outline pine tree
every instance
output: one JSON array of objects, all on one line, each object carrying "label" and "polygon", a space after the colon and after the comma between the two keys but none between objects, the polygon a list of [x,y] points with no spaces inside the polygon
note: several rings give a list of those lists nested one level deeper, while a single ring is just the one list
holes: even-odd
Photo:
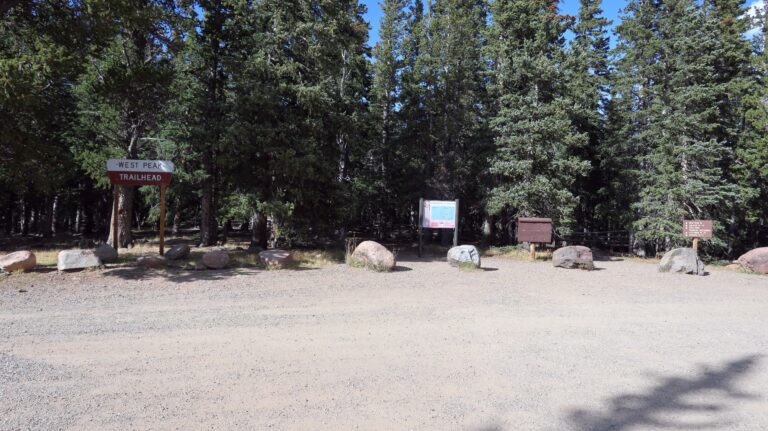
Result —
[{"label": "pine tree", "polygon": [[498,214],[508,211],[511,216],[532,216],[551,217],[561,230],[567,229],[573,220],[572,215],[577,200],[570,191],[576,178],[586,175],[590,164],[573,156],[577,149],[586,145],[587,135],[577,132],[568,112],[567,92],[563,80],[563,59],[564,33],[569,24],[568,18],[557,14],[557,2],[540,0],[515,0],[492,3],[491,12],[493,19],[488,38],[490,42],[489,54],[493,64],[492,76],[495,96],[498,100],[498,112],[491,121],[495,137],[496,150],[491,160],[490,172],[496,176],[496,185],[490,192],[488,207],[489,213]]},{"label": "pine tree", "polygon": [[602,16],[601,0],[581,0],[577,22],[572,30],[574,34],[567,57],[564,77],[567,81],[569,97],[574,102],[570,110],[572,120],[577,131],[586,135],[588,139],[587,145],[576,149],[574,155],[580,159],[590,161],[591,168],[587,176],[577,178],[572,193],[580,198],[576,216],[579,226],[593,230],[598,222],[605,226],[605,215],[600,212],[604,209],[599,207],[602,197],[599,192],[602,187],[602,175],[600,170],[599,149],[603,143],[605,135],[608,86],[610,69],[608,27],[610,22]]},{"label": "pine tree", "polygon": [[[723,91],[723,84],[715,81],[716,60],[721,43],[716,34],[716,25],[693,0],[677,0],[659,4],[642,1],[631,3],[628,9],[633,14],[625,18],[618,32],[627,43],[622,45],[627,54],[620,65],[620,75],[625,79],[621,99],[635,103],[626,105],[625,112],[631,112],[627,138],[638,151],[635,160],[640,189],[638,199],[633,206],[638,218],[634,225],[637,237],[654,242],[659,247],[668,248],[683,242],[681,220],[685,218],[723,220],[737,197],[735,188],[725,181],[722,168],[730,150],[718,138],[718,131],[721,126],[716,105]],[[651,28],[647,24],[649,18],[654,24]]]}]

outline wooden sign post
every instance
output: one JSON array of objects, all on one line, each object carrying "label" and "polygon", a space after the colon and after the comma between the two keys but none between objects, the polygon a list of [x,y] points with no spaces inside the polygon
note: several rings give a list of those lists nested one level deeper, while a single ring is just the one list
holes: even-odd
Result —
[{"label": "wooden sign post", "polygon": [[536,243],[548,243],[552,242],[552,219],[548,218],[518,218],[516,237],[518,242],[530,242],[530,257],[533,262],[536,258]]},{"label": "wooden sign post", "polygon": [[701,238],[713,238],[713,220],[683,220],[683,236],[693,238],[692,243],[692,248],[698,253],[699,242]]},{"label": "wooden sign post", "polygon": [[171,161],[148,160],[109,159],[107,163],[107,173],[114,187],[113,217],[113,246],[117,251],[119,247],[118,221],[119,201],[119,186],[130,186],[155,185],[160,187],[159,254],[164,255],[165,216],[166,210],[165,195],[166,187],[170,183],[175,166]]},{"label": "wooden sign post", "polygon": [[418,250],[418,256],[422,257],[423,241],[423,228],[442,229],[454,229],[453,242],[454,247],[458,245],[459,217],[459,200],[451,201],[441,201],[425,200],[422,198],[419,202],[419,216],[418,237],[419,241]]}]

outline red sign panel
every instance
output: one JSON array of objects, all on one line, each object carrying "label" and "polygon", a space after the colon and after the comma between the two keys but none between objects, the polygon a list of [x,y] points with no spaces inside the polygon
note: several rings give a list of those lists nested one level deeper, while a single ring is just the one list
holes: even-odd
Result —
[{"label": "red sign panel", "polygon": [[109,159],[107,163],[107,167],[108,175],[112,184],[119,185],[167,185],[170,183],[174,169],[173,163],[169,161],[151,160]]},{"label": "red sign panel", "polygon": [[683,220],[683,234],[685,237],[700,238],[712,238],[713,234],[713,220]]},{"label": "red sign panel", "polygon": [[548,243],[552,242],[552,219],[548,218],[518,218],[517,231],[516,237],[519,242],[544,243]]}]

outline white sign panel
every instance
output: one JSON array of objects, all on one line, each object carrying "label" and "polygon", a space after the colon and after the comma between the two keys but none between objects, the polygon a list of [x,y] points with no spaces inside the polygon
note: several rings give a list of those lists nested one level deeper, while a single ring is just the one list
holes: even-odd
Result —
[{"label": "white sign panel", "polygon": [[173,163],[169,161],[157,160],[142,160],[120,159],[111,159],[107,161],[107,171],[114,172],[131,172],[154,173],[173,173],[175,168]]},{"label": "white sign panel", "polygon": [[427,228],[431,228],[456,229],[456,201],[446,201],[424,200],[422,227]]}]

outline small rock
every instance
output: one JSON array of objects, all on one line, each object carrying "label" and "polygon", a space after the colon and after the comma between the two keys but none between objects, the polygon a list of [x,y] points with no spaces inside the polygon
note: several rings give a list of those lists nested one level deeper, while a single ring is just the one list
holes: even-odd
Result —
[{"label": "small rock", "polygon": [[724,268],[728,270],[734,271],[738,271],[742,269],[742,267],[740,264],[736,263],[731,263],[733,264],[726,265]]},{"label": "small rock", "polygon": [[262,251],[258,254],[260,259],[265,265],[278,267],[279,266],[285,266],[293,261],[291,253],[287,251],[278,249]]},{"label": "small rock", "polygon": [[170,260],[177,260],[186,259],[189,255],[191,250],[189,246],[185,244],[178,244],[173,246],[165,253],[165,257]]},{"label": "small rock", "polygon": [[194,270],[199,271],[205,270],[208,268],[200,261],[194,263]]},{"label": "small rock", "polygon": [[356,247],[351,256],[351,264],[361,266],[378,271],[391,271],[396,267],[396,261],[394,255],[382,245],[374,241],[363,241]]},{"label": "small rock", "polygon": [[137,258],[137,265],[145,268],[156,269],[160,269],[166,266],[167,262],[165,257],[157,255],[149,255],[147,256],[141,256]]},{"label": "small rock", "polygon": [[452,266],[457,267],[463,264],[471,264],[480,269],[481,263],[481,258],[478,249],[472,245],[459,245],[461,246],[452,247],[447,254],[447,261]]},{"label": "small rock", "polygon": [[558,249],[553,252],[552,258],[553,266],[570,269],[594,270],[593,255],[591,249],[584,246],[567,246]]},{"label": "small rock", "polygon": [[677,248],[666,253],[663,257],[659,266],[659,272],[671,272],[698,275],[705,275],[704,264],[699,258],[696,252],[691,248]]},{"label": "small rock", "polygon": [[36,262],[36,256],[30,251],[18,251],[0,257],[0,270],[10,273],[18,270],[27,271],[34,269]]},{"label": "small rock", "polygon": [[220,269],[224,268],[229,264],[230,258],[227,252],[223,250],[215,250],[204,253],[202,257],[202,262],[207,268],[214,269]]},{"label": "small rock", "polygon": [[744,268],[757,273],[768,274],[768,246],[751,250],[738,258],[737,262]]},{"label": "small rock", "polygon": [[117,261],[118,257],[118,252],[111,245],[107,244],[100,244],[94,251],[97,257],[98,257],[104,262],[113,262]]},{"label": "small rock", "polygon": [[82,269],[101,266],[102,263],[98,256],[91,250],[81,250],[77,249],[75,250],[63,250],[58,255],[58,262],[57,267],[59,271],[78,269]]}]

